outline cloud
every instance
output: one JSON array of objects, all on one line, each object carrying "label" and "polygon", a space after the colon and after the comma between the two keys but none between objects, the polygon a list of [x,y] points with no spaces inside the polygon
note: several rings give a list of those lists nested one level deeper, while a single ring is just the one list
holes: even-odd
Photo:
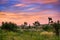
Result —
[{"label": "cloud", "polygon": [[[44,11],[44,10],[48,10],[49,9],[50,10],[60,11],[59,3],[57,3],[58,0],[6,0],[7,2],[6,4],[3,5],[1,5],[0,9],[1,11],[9,11],[9,12],[21,12],[22,11],[22,12],[38,12],[38,11]],[[2,2],[6,2],[2,0]],[[50,2],[53,2],[53,3],[50,3]],[[48,1],[49,3],[47,3]],[[24,2],[26,2],[24,3]],[[27,3],[28,2],[28,3]],[[29,2],[30,2],[30,3]],[[31,3],[32,2],[32,3]],[[35,2],[35,3],[34,3]],[[36,3],[37,2],[37,3]],[[45,2],[46,2],[46,3]],[[46,3],[47,3],[47,4]]]},{"label": "cloud", "polygon": [[59,0],[42,0],[42,3],[50,3],[57,2]]},{"label": "cloud", "polygon": [[4,4],[9,2],[18,3],[16,2],[21,3],[51,3],[59,1],[57,0],[1,0],[0,4]]},{"label": "cloud", "polygon": [[57,2],[59,0],[22,0],[22,2],[29,3],[48,3]]},{"label": "cloud", "polygon": [[20,7],[25,7],[27,5],[25,4],[17,4],[13,6]]},{"label": "cloud", "polygon": [[28,8],[30,9],[26,9],[29,10],[37,10],[37,8]]}]

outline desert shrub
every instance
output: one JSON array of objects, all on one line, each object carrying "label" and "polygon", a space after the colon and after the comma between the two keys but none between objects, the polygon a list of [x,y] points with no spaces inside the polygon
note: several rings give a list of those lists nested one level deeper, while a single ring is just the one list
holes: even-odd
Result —
[{"label": "desert shrub", "polygon": [[45,25],[41,28],[45,31],[51,31],[52,29],[53,28],[49,25]]},{"label": "desert shrub", "polygon": [[1,30],[2,29],[12,31],[16,31],[18,27],[16,24],[9,22],[10,23],[4,22],[6,23],[2,22]]},{"label": "desert shrub", "polygon": [[57,36],[59,36],[60,28],[60,22],[59,21],[55,22],[53,25],[52,23],[54,31],[55,32]]}]

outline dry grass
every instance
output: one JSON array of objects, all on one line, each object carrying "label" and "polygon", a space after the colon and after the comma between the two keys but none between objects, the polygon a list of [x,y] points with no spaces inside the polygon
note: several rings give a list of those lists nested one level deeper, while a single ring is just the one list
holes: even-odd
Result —
[{"label": "dry grass", "polygon": [[46,36],[48,37],[52,37],[56,34],[52,32],[43,31],[45,32],[41,32],[40,35]]}]

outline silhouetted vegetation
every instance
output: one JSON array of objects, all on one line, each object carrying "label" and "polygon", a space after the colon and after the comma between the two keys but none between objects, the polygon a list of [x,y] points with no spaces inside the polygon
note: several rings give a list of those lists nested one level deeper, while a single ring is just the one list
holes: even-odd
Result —
[{"label": "silhouetted vegetation", "polygon": [[40,25],[39,21],[35,21],[33,24],[34,28],[38,28]]},{"label": "silhouetted vegetation", "polygon": [[47,24],[43,26],[42,29],[46,31],[51,31],[52,29],[53,28],[49,25]]},{"label": "silhouetted vegetation", "polygon": [[12,31],[16,31],[18,27],[16,24],[9,22],[2,22],[1,30],[2,29]]},{"label": "silhouetted vegetation", "polygon": [[57,36],[59,36],[60,28],[60,23],[59,19],[56,23],[55,21],[53,25],[54,32],[55,32]]},{"label": "silhouetted vegetation", "polygon": [[52,19],[51,17],[48,17],[48,22],[49,20],[48,24],[51,23]]}]

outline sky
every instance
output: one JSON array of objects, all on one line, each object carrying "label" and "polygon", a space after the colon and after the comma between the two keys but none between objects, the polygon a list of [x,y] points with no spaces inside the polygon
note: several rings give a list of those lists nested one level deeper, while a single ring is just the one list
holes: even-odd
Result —
[{"label": "sky", "polygon": [[36,21],[38,21],[42,24],[44,24],[48,23],[48,17],[52,17],[53,18],[53,22],[54,21],[60,20],[59,16],[60,18],[60,2],[59,4],[60,0],[0,0],[0,24],[2,21],[7,22],[13,22],[17,24],[23,24],[25,22],[29,22],[27,23],[31,24]]}]

